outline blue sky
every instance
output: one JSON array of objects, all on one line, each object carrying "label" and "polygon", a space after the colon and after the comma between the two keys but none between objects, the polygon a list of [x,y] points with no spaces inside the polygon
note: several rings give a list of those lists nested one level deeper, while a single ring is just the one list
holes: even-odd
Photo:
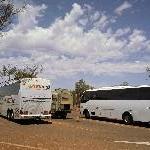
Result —
[{"label": "blue sky", "polygon": [[[39,64],[43,64],[44,71],[38,76],[45,78],[51,79],[53,83],[53,87],[73,88],[75,82],[82,78],[95,87],[118,85],[125,81],[132,85],[150,84],[150,80],[146,72],[146,67],[150,65],[150,24],[149,20],[150,8],[150,0],[69,0],[27,0],[27,9],[17,16],[17,24],[12,24],[9,30],[4,38],[0,39],[0,62],[1,66],[4,64],[11,64],[23,67],[26,65]],[[15,0],[15,6],[17,7],[21,5],[21,1]]]},{"label": "blue sky", "polygon": [[[87,4],[93,7],[95,8],[93,9],[100,11],[104,11],[109,15],[113,15],[115,16],[114,10],[125,1],[130,3],[132,6],[133,7],[123,14],[121,15],[124,17],[120,17],[117,21],[118,21],[113,28],[116,29],[121,26],[121,27],[125,27],[130,25],[131,28],[135,28],[147,30],[150,34],[149,27],[149,14],[150,10],[149,9],[150,5],[150,1],[148,0],[127,0],[129,1],[123,0],[36,0],[36,4],[40,4],[45,3],[48,7],[48,11],[46,11],[45,16],[40,23],[40,25],[48,26],[48,25],[56,19],[56,17],[64,17],[66,12],[68,12],[72,9],[72,5],[75,3],[77,3],[82,6],[84,6],[84,4]],[[32,4],[33,4],[34,1],[28,2]],[[44,18],[44,23],[43,21]]]}]

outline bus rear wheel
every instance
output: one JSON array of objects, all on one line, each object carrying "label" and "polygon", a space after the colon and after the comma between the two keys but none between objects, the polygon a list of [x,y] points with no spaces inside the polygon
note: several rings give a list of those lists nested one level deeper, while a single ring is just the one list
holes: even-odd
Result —
[{"label": "bus rear wheel", "polygon": [[10,119],[13,120],[14,120],[14,114],[13,109],[11,112]]},{"label": "bus rear wheel", "polygon": [[10,110],[8,108],[7,113],[7,119],[10,120]]},{"label": "bus rear wheel", "polygon": [[133,118],[131,114],[127,113],[123,114],[123,117],[122,118],[125,124],[128,125],[132,124],[133,122]]},{"label": "bus rear wheel", "polygon": [[90,114],[88,110],[85,110],[84,113],[86,119],[90,119]]},{"label": "bus rear wheel", "polygon": [[7,119],[10,120],[14,120],[14,114],[13,110],[7,110]]}]

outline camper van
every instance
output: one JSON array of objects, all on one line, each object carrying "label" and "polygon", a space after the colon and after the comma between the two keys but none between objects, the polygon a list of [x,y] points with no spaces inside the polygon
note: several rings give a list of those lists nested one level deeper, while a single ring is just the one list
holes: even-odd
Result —
[{"label": "camper van", "polygon": [[52,92],[52,116],[57,118],[61,118],[65,119],[66,118],[68,113],[72,113],[71,112],[73,105],[73,97],[70,91],[66,89],[54,89],[56,90]]},{"label": "camper van", "polygon": [[1,82],[0,87],[0,115],[6,117],[11,120],[16,119],[28,119],[32,118],[47,119],[51,118],[51,106],[52,100],[51,85],[50,81],[45,79],[39,78],[25,78],[18,81],[14,80]]}]

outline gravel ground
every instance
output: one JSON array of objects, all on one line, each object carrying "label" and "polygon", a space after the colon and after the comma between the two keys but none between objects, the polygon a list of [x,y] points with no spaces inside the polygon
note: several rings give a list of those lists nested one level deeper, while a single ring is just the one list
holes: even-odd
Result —
[{"label": "gravel ground", "polygon": [[22,121],[12,122],[0,117],[0,150],[87,150],[136,150],[150,150],[150,129],[143,125],[134,125],[129,126],[122,124],[118,122],[94,119],[95,120],[88,120],[79,117],[79,110],[74,110],[72,114],[68,115],[68,118],[64,120],[60,119],[53,119],[52,124],[50,122],[38,121]]}]

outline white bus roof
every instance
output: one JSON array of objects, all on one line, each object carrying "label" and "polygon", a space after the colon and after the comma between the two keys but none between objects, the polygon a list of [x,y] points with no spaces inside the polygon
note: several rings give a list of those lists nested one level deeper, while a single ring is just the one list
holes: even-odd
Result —
[{"label": "white bus roof", "polygon": [[148,87],[150,87],[150,85],[141,85],[139,86],[115,86],[107,87],[103,87],[95,89],[85,90],[88,91],[94,91],[103,90],[107,90],[120,89],[134,88]]}]

